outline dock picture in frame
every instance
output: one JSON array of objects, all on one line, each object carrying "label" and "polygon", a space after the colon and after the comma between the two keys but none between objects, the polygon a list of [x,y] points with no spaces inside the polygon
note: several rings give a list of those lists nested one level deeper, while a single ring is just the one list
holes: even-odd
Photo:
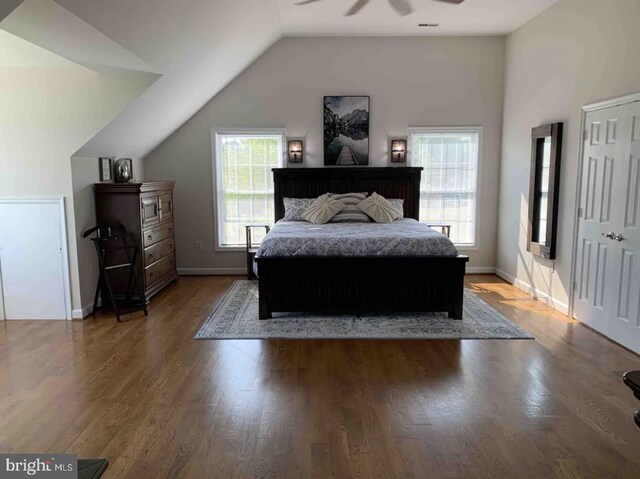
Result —
[{"label": "dock picture in frame", "polygon": [[369,132],[370,96],[324,96],[324,166],[365,166],[369,164]]}]

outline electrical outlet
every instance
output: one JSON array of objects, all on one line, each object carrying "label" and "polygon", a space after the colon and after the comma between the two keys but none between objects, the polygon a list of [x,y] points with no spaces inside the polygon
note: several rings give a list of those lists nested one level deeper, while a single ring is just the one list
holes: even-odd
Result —
[{"label": "electrical outlet", "polygon": [[198,251],[203,251],[203,243],[200,241],[196,241],[195,244],[195,249]]}]

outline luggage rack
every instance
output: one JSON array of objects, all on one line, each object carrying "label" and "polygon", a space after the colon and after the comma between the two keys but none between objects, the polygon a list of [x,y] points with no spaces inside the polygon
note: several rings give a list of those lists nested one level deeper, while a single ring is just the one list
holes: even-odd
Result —
[{"label": "luggage rack", "polygon": [[[135,266],[139,248],[135,245],[128,244],[126,230],[122,225],[114,223],[100,223],[83,233],[83,239],[95,234],[91,239],[98,255],[99,265],[99,277],[94,298],[92,315],[98,310],[98,299],[102,290],[103,301],[100,307],[105,307],[104,294],[106,291],[110,303],[118,322],[121,322],[121,315],[132,313],[141,310],[147,315],[146,298],[140,289],[136,278]],[[127,309],[122,312],[118,306],[118,301],[114,294],[113,288],[108,273],[128,267],[128,280],[123,303]],[[110,264],[111,257],[118,252],[120,257],[124,256],[117,264]],[[132,301],[133,288],[137,294],[138,302]]]}]

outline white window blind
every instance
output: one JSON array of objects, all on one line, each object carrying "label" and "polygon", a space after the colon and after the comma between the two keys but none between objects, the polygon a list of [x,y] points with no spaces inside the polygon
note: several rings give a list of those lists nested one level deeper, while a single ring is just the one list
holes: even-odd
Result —
[{"label": "white window blind", "polygon": [[430,128],[412,130],[410,138],[411,144],[411,162],[413,166],[423,166],[421,185],[420,206],[420,220],[427,222],[446,222],[451,224],[451,239],[458,246],[477,247],[477,191],[479,159],[479,147],[481,140],[481,129],[442,129]]},{"label": "white window blind", "polygon": [[[224,248],[242,247],[246,244],[245,231],[245,224],[272,223],[274,219],[273,175],[271,169],[282,165],[284,132],[248,132],[216,132],[215,137],[217,192],[217,230],[218,246]],[[254,230],[254,235],[260,230]],[[258,241],[262,238],[254,238]]]}]

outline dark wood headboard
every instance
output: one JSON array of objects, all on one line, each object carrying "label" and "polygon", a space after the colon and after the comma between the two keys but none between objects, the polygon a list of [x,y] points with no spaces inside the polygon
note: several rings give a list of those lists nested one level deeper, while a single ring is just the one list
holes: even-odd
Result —
[{"label": "dark wood headboard", "polygon": [[376,192],[386,198],[397,198],[404,199],[404,217],[418,219],[419,215],[420,183],[422,167],[335,167],[333,168],[272,168],[274,179],[275,217],[276,222],[284,217],[284,207],[283,198],[315,198],[325,193]]}]

